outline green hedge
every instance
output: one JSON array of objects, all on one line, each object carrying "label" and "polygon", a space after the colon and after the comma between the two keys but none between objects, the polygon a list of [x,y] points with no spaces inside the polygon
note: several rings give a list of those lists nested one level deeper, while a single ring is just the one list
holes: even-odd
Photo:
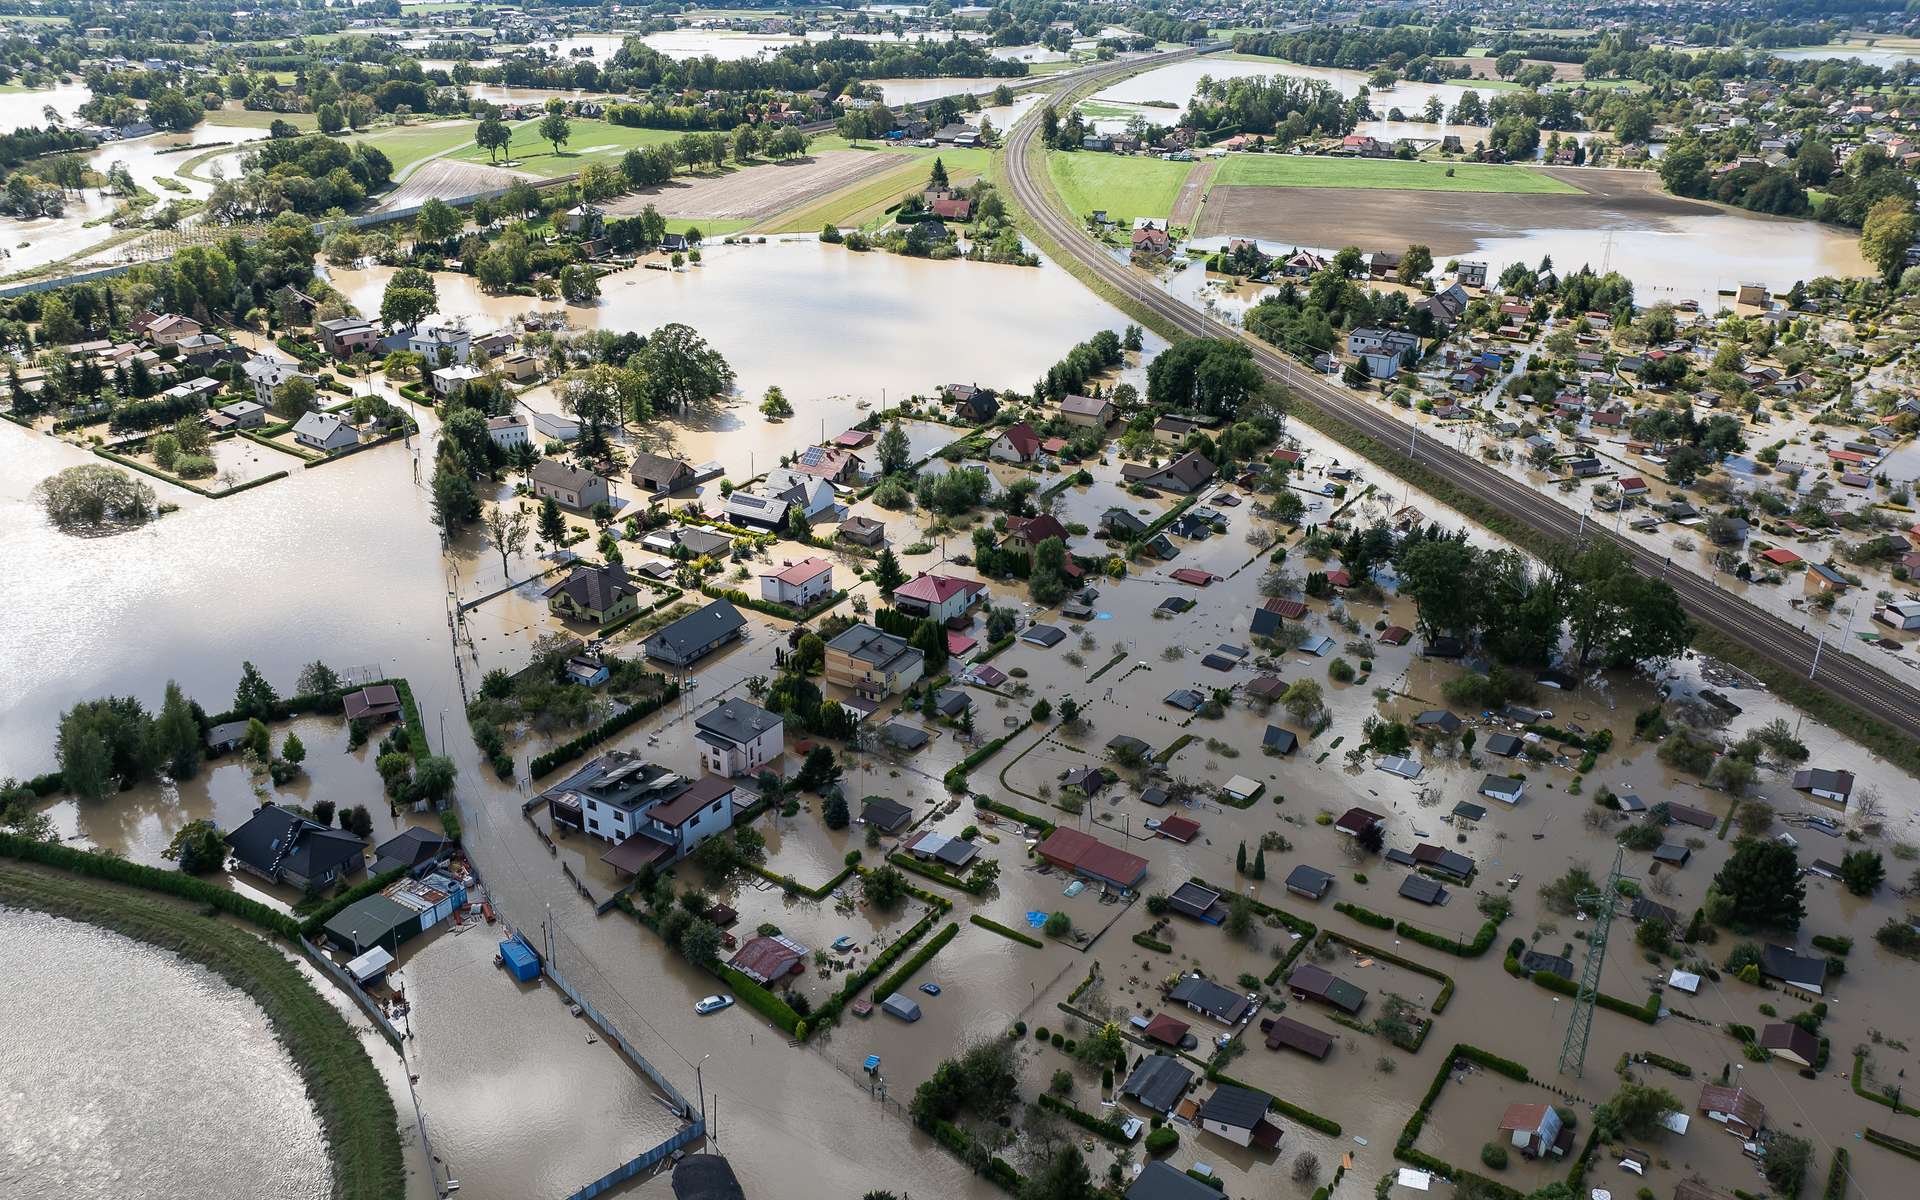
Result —
[{"label": "green hedge", "polygon": [[876,1002],[898,991],[907,984],[911,977],[959,933],[957,922],[951,922],[918,950],[903,964],[888,976],[874,989],[873,996]]},{"label": "green hedge", "polygon": [[969,918],[970,923],[997,933],[1009,939],[1034,948],[1040,948],[1044,945],[1040,940],[1032,937],[1025,933],[976,914],[972,914]]},{"label": "green hedge", "polygon": [[407,874],[406,868],[397,868],[384,874],[371,877],[361,883],[329,900],[306,915],[302,921],[299,932],[310,939],[318,936],[324,929],[326,922],[350,905],[378,893]]},{"label": "green hedge", "polygon": [[1055,825],[1046,819],[1023,811],[998,801],[977,794],[974,798],[975,807],[987,810],[1008,818],[1034,829],[1044,838],[1054,831]]},{"label": "green hedge", "polygon": [[579,736],[534,758],[529,765],[531,777],[537,779],[610,739],[677,698],[680,688],[678,683],[669,681],[659,695],[635,705],[612,717]]},{"label": "green hedge", "polygon": [[831,609],[846,599],[848,592],[843,589],[835,591],[804,611],[789,606],[755,598],[740,590],[716,588],[702,583],[699,590],[711,599],[725,600],[737,607],[748,608],[779,619],[800,623]]},{"label": "green hedge", "polygon": [[1016,640],[1016,636],[1010,635],[992,643],[975,661],[975,665],[981,665],[986,663],[1013,645]]},{"label": "green hedge", "polygon": [[1464,1043],[1455,1045],[1442,1061],[1420,1104],[1410,1116],[1395,1144],[1394,1156],[1402,1161],[1452,1179],[1458,1187],[1462,1180],[1471,1180],[1489,1200],[1520,1200],[1520,1192],[1470,1171],[1466,1171],[1414,1147],[1428,1114],[1451,1076],[1455,1060],[1464,1058],[1494,1072],[1523,1083],[1531,1082],[1530,1072],[1520,1064]]},{"label": "green hedge", "polygon": [[[1265,984],[1270,987],[1275,986],[1320,931],[1315,924],[1285,911],[1249,897],[1254,910],[1262,916],[1276,920],[1291,931],[1301,935],[1265,978]],[[1217,888],[1198,876],[1191,876],[1190,880],[1200,886],[1224,896],[1234,894],[1233,889]]]},{"label": "green hedge", "polygon": [[[936,1120],[921,1127],[940,1144],[957,1155],[962,1161],[971,1164],[975,1151],[975,1141],[967,1132],[945,1120]],[[979,1172],[986,1179],[1010,1195],[1017,1196],[1023,1191],[1026,1179],[1001,1157],[993,1156],[988,1159],[988,1165]]]},{"label": "green hedge", "polygon": [[966,879],[945,870],[896,851],[888,855],[887,861],[901,869],[975,896],[985,891],[987,885],[983,884],[977,886]]},{"label": "green hedge", "polygon": [[[783,888],[815,900],[822,900],[857,870],[857,863],[849,864],[819,887],[809,887],[790,876],[775,874],[756,863],[742,864],[747,871]],[[744,810],[735,814],[734,824],[738,825],[745,824],[765,810],[766,805],[763,801],[749,817]]]},{"label": "green hedge", "polygon": [[709,970],[730,987],[735,995],[773,1022],[786,1033],[793,1036],[802,1020],[801,1015],[779,996],[725,963],[715,962],[709,965]]},{"label": "green hedge", "polygon": [[121,858],[84,851],[50,842],[43,842],[0,831],[0,856],[53,867],[78,874],[202,903],[219,911],[237,917],[290,940],[298,937],[302,931],[300,922],[257,901],[193,875],[134,863]]},{"label": "green hedge", "polygon": [[1856,1052],[1853,1069],[1850,1075],[1850,1080],[1854,1093],[1862,1098],[1891,1109],[1901,1115],[1920,1116],[1920,1111],[1883,1093],[1867,1091],[1864,1082],[1866,1074],[1866,1052],[1861,1050]]},{"label": "green hedge", "polygon": [[1920,1160],[1920,1145],[1868,1127],[1864,1131],[1865,1140],[1869,1142],[1910,1158]]},{"label": "green hedge", "polygon": [[1485,953],[1496,941],[1500,922],[1489,919],[1484,923],[1471,942],[1464,942],[1457,938],[1449,938],[1400,920],[1394,928],[1399,936],[1426,946],[1465,958],[1473,958]]},{"label": "green hedge", "polygon": [[1641,1051],[1634,1056],[1637,1061],[1662,1068],[1684,1078],[1691,1078],[1694,1070],[1687,1064],[1650,1051]]},{"label": "green hedge", "polygon": [[1443,1012],[1455,990],[1455,984],[1451,976],[1424,964],[1328,930],[1319,935],[1321,939],[1338,941],[1355,950],[1396,966],[1440,981],[1442,985],[1430,1007],[1432,1012],[1437,1015]]},{"label": "green hedge", "polygon": [[1827,1182],[1823,1194],[1823,1200],[1844,1200],[1849,1172],[1849,1152],[1842,1146],[1834,1149]]},{"label": "green hedge", "polygon": [[1108,1140],[1125,1145],[1128,1141],[1118,1123],[1101,1118],[1087,1112],[1048,1093],[1042,1093],[1038,1098],[1038,1107],[1061,1114],[1070,1121]]},{"label": "green hedge", "polygon": [[809,1026],[810,1032],[822,1028],[836,1020],[840,1012],[851,999],[910,946],[926,934],[946,911],[947,902],[941,897],[935,908],[898,939],[868,961],[866,965],[849,976],[839,992],[816,1008]]},{"label": "green hedge", "polygon": [[1131,937],[1134,943],[1150,950],[1162,953],[1170,953],[1173,949],[1170,944],[1152,937],[1145,933],[1137,933]]},{"label": "green hedge", "polygon": [[[1636,1005],[1602,992],[1595,995],[1596,1006],[1628,1016],[1648,1024],[1653,1024],[1657,1018],[1660,1005],[1658,993],[1651,993],[1643,1004]],[[1535,984],[1563,995],[1578,996],[1579,984],[1546,970],[1534,972],[1531,978]]]},{"label": "green hedge", "polygon": [[1012,731],[977,748],[954,767],[946,771],[943,781],[950,791],[964,790],[967,777],[973,769],[1004,747],[1011,739],[1018,736],[1031,726],[1032,722],[1029,718]]},{"label": "green hedge", "polygon": [[1332,906],[1338,912],[1375,929],[1387,930],[1395,928],[1395,919],[1345,901],[1339,901]]}]

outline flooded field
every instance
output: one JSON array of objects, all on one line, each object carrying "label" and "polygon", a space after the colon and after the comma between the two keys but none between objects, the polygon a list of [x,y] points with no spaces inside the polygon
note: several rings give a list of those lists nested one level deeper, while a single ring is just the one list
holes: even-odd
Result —
[{"label": "flooded field", "polygon": [[[37,1003],[10,1005],[7,1037],[0,1040],[0,1181],[11,1194],[55,1194],[95,1200],[138,1194],[218,1195],[236,1193],[287,1200],[321,1200],[331,1194],[330,1171],[320,1125],[292,1061],[276,1041],[257,1003],[207,969],[116,933],[40,913],[0,908],[0,935],[16,956],[10,985]],[[208,1104],[210,1089],[217,1086],[219,1104]]]}]

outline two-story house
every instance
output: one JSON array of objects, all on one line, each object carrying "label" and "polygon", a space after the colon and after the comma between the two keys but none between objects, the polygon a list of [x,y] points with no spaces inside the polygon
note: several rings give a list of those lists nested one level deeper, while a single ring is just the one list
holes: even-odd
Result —
[{"label": "two-story house", "polygon": [[806,609],[833,591],[833,569],[830,561],[817,557],[810,557],[784,565],[780,571],[760,575],[762,600],[801,610]]},{"label": "two-story house", "polygon": [[880,699],[909,687],[921,678],[925,669],[924,655],[904,639],[884,632],[873,626],[862,623],[851,626],[826,644],[825,676],[828,683],[848,688],[870,698]]},{"label": "two-story house", "polygon": [[612,751],[596,759],[543,794],[555,821],[614,844],[614,849],[602,858],[618,869],[632,874],[649,865],[669,865],[684,857],[702,841],[730,827],[733,816],[733,785],[725,778],[711,776],[691,783],[679,774],[628,751]]},{"label": "two-story house", "polygon": [[534,496],[542,498],[552,497],[561,506],[578,511],[591,510],[595,505],[608,502],[610,493],[606,480],[590,471],[549,458],[542,458],[528,474]]},{"label": "two-story house", "polygon": [[377,353],[380,338],[377,330],[369,321],[356,317],[345,317],[316,322],[315,327],[324,350],[337,359],[347,359],[362,351],[372,354]]},{"label": "two-story house", "polygon": [[562,580],[548,587],[545,592],[551,612],[560,617],[603,625],[632,613],[638,607],[638,588],[630,581],[624,564],[611,563],[598,566],[578,565]]},{"label": "two-story house", "polygon": [[247,821],[224,837],[236,866],[263,879],[302,890],[323,890],[365,869],[365,846],[361,839],[347,831],[326,827],[270,802],[259,807]]},{"label": "two-story house", "polygon": [[987,587],[980,582],[956,577],[923,572],[895,589],[892,598],[893,606],[904,612],[944,623],[960,618],[979,600],[987,595]]},{"label": "two-story house", "polygon": [[752,775],[784,751],[784,724],[781,716],[743,699],[730,698],[695,719],[695,740],[700,745],[703,767],[717,775],[732,777]]},{"label": "two-story house", "polygon": [[252,385],[256,401],[262,406],[271,407],[276,394],[281,386],[292,379],[303,375],[299,363],[262,356],[255,356],[246,362],[242,369],[246,379]]}]

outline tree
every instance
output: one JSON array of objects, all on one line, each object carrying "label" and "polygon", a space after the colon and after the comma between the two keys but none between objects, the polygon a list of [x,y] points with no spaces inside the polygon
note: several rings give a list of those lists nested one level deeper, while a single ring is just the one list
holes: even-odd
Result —
[{"label": "tree", "polygon": [[897,867],[883,866],[867,872],[862,879],[862,888],[865,899],[877,908],[891,909],[897,906],[907,893],[908,884],[903,873]]},{"label": "tree", "polygon": [[508,560],[511,555],[520,553],[528,539],[529,525],[526,513],[517,507],[510,508],[504,504],[496,504],[484,517],[484,526],[489,543],[501,556],[503,575],[509,571]]},{"label": "tree", "polygon": [[1807,1168],[1811,1164],[1813,1152],[1810,1143],[1802,1138],[1776,1131],[1766,1146],[1763,1161],[1763,1172],[1773,1190],[1789,1200],[1799,1195]]},{"label": "tree", "polygon": [[[563,408],[581,424],[580,446],[591,454],[605,449],[607,430],[620,422],[631,391],[629,373],[607,364],[595,364],[567,378],[560,387],[560,400]],[[635,400],[634,419],[645,421],[651,417],[651,410],[641,410]]]},{"label": "tree", "polygon": [[808,753],[794,781],[794,785],[800,790],[822,794],[842,777],[842,770],[836,761],[831,747],[816,744]]},{"label": "tree", "polygon": [[443,243],[458,233],[465,221],[456,210],[436,197],[429,197],[422,205],[415,218],[415,231],[418,239],[434,243]]},{"label": "tree", "polygon": [[169,679],[166,687],[163,702],[154,725],[155,752],[162,768],[176,781],[188,779],[197,773],[204,754],[204,745],[199,723],[192,706],[177,683]]},{"label": "tree", "polygon": [[303,667],[296,680],[296,695],[313,695],[330,694],[341,690],[342,682],[338,673],[323,661],[316,660]]},{"label": "tree", "polygon": [[474,138],[476,145],[488,151],[490,162],[496,161],[498,152],[507,149],[511,141],[512,133],[508,126],[496,116],[489,116],[481,122],[475,131]]},{"label": "tree", "polygon": [[1304,724],[1316,716],[1324,706],[1323,689],[1317,681],[1303,678],[1290,685],[1282,695],[1281,703],[1296,720]]},{"label": "tree", "polygon": [[382,322],[390,329],[416,326],[427,316],[438,311],[437,285],[429,272],[417,267],[401,267],[389,280],[384,290],[379,315]]},{"label": "tree", "polygon": [[[652,409],[672,408],[683,412],[690,405],[730,391],[736,375],[724,357],[689,326],[673,322],[654,331],[628,365],[639,371],[643,382],[639,390]],[[647,420],[649,414],[636,413],[636,420]]]},{"label": "tree", "polygon": [[271,718],[278,703],[277,693],[251,661],[243,661],[242,675],[237,685],[232,709],[238,716],[265,720]]},{"label": "tree", "polygon": [[1805,914],[1805,890],[1794,849],[1782,842],[1744,839],[1738,842],[1709,890],[1708,909],[1719,908],[1727,923],[1737,928],[1796,930]]},{"label": "tree", "polygon": [[1646,1137],[1655,1132],[1668,1114],[1684,1110],[1677,1099],[1669,1090],[1627,1081],[1613,1097],[1597,1108],[1594,1117],[1596,1131],[1603,1140],[1615,1140],[1621,1136]]},{"label": "tree", "polygon": [[1857,896],[1868,896],[1878,890],[1885,878],[1885,869],[1880,853],[1863,849],[1846,853],[1840,865],[1839,873],[1841,881],[1850,893]]},{"label": "tree", "polygon": [[1159,354],[1148,367],[1148,402],[1157,408],[1190,409],[1209,416],[1236,417],[1242,404],[1261,391],[1265,382],[1245,343],[1207,338],[1184,338]]},{"label": "tree", "polygon": [[176,862],[180,871],[189,874],[207,874],[218,870],[226,864],[227,846],[218,828],[211,820],[198,819],[188,823],[178,831],[163,852],[163,858]]},{"label": "tree", "polygon": [[319,106],[315,113],[318,127],[324,133],[331,135],[340,133],[346,126],[345,115],[337,104],[327,103]]},{"label": "tree", "polygon": [[1249,877],[1257,881],[1266,879],[1266,870],[1264,860],[1264,844],[1256,852]]},{"label": "tree", "polygon": [[1057,537],[1047,537],[1034,547],[1028,581],[1034,600],[1042,606],[1050,606],[1060,601],[1067,594],[1068,582],[1065,572],[1066,552],[1064,541]]},{"label": "tree", "polygon": [[906,470],[910,466],[912,459],[910,441],[897,418],[888,427],[876,442],[876,451],[881,474],[892,474]]},{"label": "tree", "polygon": [[1052,716],[1052,705],[1046,698],[1042,697],[1033,705],[1030,715],[1034,723],[1044,723]]},{"label": "tree", "polygon": [[110,697],[76,704],[61,716],[56,741],[56,755],[66,789],[83,800],[96,801],[105,797],[114,785],[132,785],[151,771],[153,748],[152,722],[137,698]]},{"label": "tree", "polygon": [[1910,199],[1904,195],[1888,196],[1874,204],[1868,213],[1862,226],[1860,242],[1862,255],[1877,266],[1888,283],[1896,282],[1904,265],[1907,252],[1914,244],[1917,226]]},{"label": "tree", "polygon": [[297,766],[305,760],[306,750],[303,743],[296,734],[290,732],[283,743],[280,756],[283,761]]},{"label": "tree", "polygon": [[836,790],[825,799],[822,810],[822,819],[827,828],[834,830],[846,829],[850,823],[850,815],[848,803],[840,791]]},{"label": "tree", "polygon": [[1044,923],[1043,930],[1047,936],[1059,939],[1065,938],[1071,934],[1073,927],[1071,919],[1065,912],[1055,911],[1048,916]]},{"label": "tree", "polygon": [[127,472],[100,463],[89,463],[67,468],[35,485],[34,496],[52,524],[64,530],[96,529],[112,524],[137,524],[149,518],[155,510],[155,492]]},{"label": "tree", "polygon": [[304,375],[293,375],[280,384],[273,394],[272,409],[276,415],[289,420],[295,420],[318,408],[318,391],[312,380]]},{"label": "tree", "polygon": [[263,763],[271,759],[271,741],[269,729],[260,718],[248,718],[242,748],[255,759]]},{"label": "tree", "polygon": [[555,498],[547,495],[543,500],[538,521],[538,531],[540,539],[548,545],[558,548],[565,539],[567,527],[564,517]]},{"label": "tree", "polygon": [[1251,933],[1254,927],[1255,910],[1250,899],[1242,895],[1235,895],[1230,901],[1223,928],[1230,937],[1245,938]]},{"label": "tree", "polygon": [[880,594],[884,598],[890,599],[896,589],[907,580],[893,549],[884,546],[877,558],[873,573],[873,579]]},{"label": "tree", "polygon": [[770,419],[779,419],[790,417],[793,413],[792,405],[786,398],[782,389],[775,384],[766,389],[759,410],[762,414]]},{"label": "tree", "polygon": [[1412,284],[1422,279],[1432,271],[1434,263],[1430,248],[1422,244],[1414,244],[1407,247],[1398,270],[1398,281],[1403,284]]},{"label": "tree", "polygon": [[538,127],[539,137],[552,145],[554,154],[558,155],[561,149],[570,139],[571,127],[569,118],[562,112],[554,111],[548,113],[541,121]]}]

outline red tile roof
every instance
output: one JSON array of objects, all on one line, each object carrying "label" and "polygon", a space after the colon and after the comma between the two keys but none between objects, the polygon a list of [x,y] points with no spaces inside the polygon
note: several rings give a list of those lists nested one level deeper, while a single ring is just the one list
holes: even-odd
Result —
[{"label": "red tile roof", "polygon": [[1201,827],[1197,822],[1188,817],[1176,815],[1165,819],[1160,823],[1157,831],[1159,835],[1183,843],[1189,843],[1199,834]]},{"label": "red tile roof", "polygon": [[816,557],[810,557],[790,564],[779,572],[771,573],[772,577],[786,584],[796,586],[802,585],[823,573],[831,571],[833,565],[827,560]]},{"label": "red tile roof", "polygon": [[1145,1038],[1177,1048],[1190,1029],[1189,1024],[1166,1014],[1156,1014],[1147,1024],[1142,1034]]},{"label": "red tile roof", "polygon": [[1043,514],[1029,518],[1010,518],[1007,523],[1007,531],[1010,536],[1034,546],[1051,536],[1066,541],[1068,533],[1064,526],[1054,517]]},{"label": "red tile roof", "polygon": [[1263,608],[1276,613],[1283,618],[1298,620],[1306,615],[1307,607],[1303,601],[1283,598],[1269,598],[1263,603]]},{"label": "red tile roof", "polygon": [[1212,573],[1196,568],[1177,568],[1170,573],[1170,577],[1177,581],[1203,587],[1207,586],[1216,578]]},{"label": "red tile roof", "polygon": [[1146,874],[1148,863],[1146,859],[1104,844],[1089,835],[1070,828],[1058,828],[1036,847],[1040,856],[1057,866],[1132,887]]},{"label": "red tile roof", "polygon": [[1005,429],[1001,435],[1022,459],[1030,458],[1040,450],[1040,439],[1033,429],[1025,422],[1019,422]]},{"label": "red tile roof", "polygon": [[965,594],[970,595],[983,589],[984,585],[979,582],[960,578],[924,572],[894,590],[894,595],[933,604],[942,604],[954,596]]},{"label": "red tile roof", "polygon": [[1774,547],[1762,552],[1759,556],[1767,561],[1776,565],[1787,565],[1801,561],[1801,556],[1789,549],[1782,547]]},{"label": "red tile roof", "polygon": [[759,983],[770,983],[788,974],[802,972],[808,951],[806,947],[784,936],[757,936],[744,944],[729,962],[730,966]]}]

